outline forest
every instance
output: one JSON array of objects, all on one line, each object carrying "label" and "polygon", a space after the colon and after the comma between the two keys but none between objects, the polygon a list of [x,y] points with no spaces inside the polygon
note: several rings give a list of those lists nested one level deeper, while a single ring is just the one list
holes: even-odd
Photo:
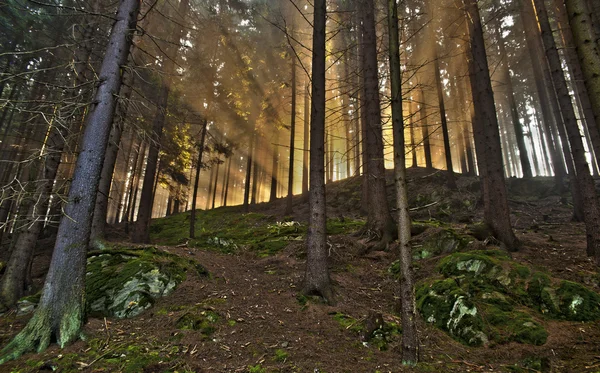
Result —
[{"label": "forest", "polygon": [[0,372],[133,372],[600,372],[600,65],[600,1],[594,0],[2,0],[0,4]]}]

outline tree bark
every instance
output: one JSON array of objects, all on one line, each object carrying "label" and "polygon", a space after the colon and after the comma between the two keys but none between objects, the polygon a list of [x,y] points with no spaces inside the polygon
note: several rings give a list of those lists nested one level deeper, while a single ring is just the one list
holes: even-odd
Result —
[{"label": "tree bark", "polygon": [[293,196],[295,149],[296,116],[296,56],[292,52],[291,75],[291,108],[290,131],[290,151],[288,177],[288,186],[286,204],[285,214],[290,216],[293,212]]},{"label": "tree bark", "polygon": [[198,193],[200,172],[202,168],[202,156],[203,156],[205,140],[207,131],[208,121],[205,119],[203,119],[203,125],[201,138],[200,142],[198,146],[198,158],[196,166],[195,173],[193,191],[191,204],[190,219],[190,223],[189,238],[195,238],[195,229],[197,197]]},{"label": "tree bark", "polygon": [[329,303],[333,303],[333,293],[329,277],[327,247],[326,220],[324,158],[325,154],[325,64],[326,12],[326,0],[314,0],[312,75],[312,95],[310,137],[310,170],[309,225],[307,237],[307,260],[303,292],[307,295],[317,295],[322,297]]},{"label": "tree bark", "polygon": [[440,115],[443,137],[447,175],[447,185],[449,189],[453,190],[457,189],[453,168],[449,135],[449,130],[447,122],[444,98],[444,93],[442,85],[440,73],[439,58],[436,51],[434,62],[434,72],[437,90]]},{"label": "tree bark", "polygon": [[379,87],[374,5],[372,0],[365,0],[363,4],[364,80],[365,103],[365,111],[367,123],[366,134],[367,168],[367,181],[369,186],[368,201],[368,215],[365,227],[369,232],[373,232],[379,241],[372,249],[376,250],[385,249],[397,234],[397,229],[388,208],[383,148],[382,129]]},{"label": "tree bark", "polygon": [[398,214],[398,233],[400,253],[401,276],[400,280],[402,321],[402,364],[413,366],[418,362],[419,344],[417,338],[415,301],[411,246],[411,225],[410,221],[405,162],[406,162],[404,138],[404,122],[402,106],[402,98],[398,24],[397,5],[396,0],[388,0],[389,53],[389,58],[391,81],[391,98],[394,153],[394,174],[396,198]]},{"label": "tree bark", "polygon": [[600,125],[600,47],[599,43],[600,37],[596,32],[591,12],[584,0],[564,0],[576,48],[577,54],[580,60],[585,84],[594,115],[596,125]]},{"label": "tree bark", "polygon": [[468,17],[471,48],[469,59],[469,69],[474,107],[474,118],[473,122],[475,142],[479,169],[482,183],[484,206],[484,221],[492,230],[497,239],[504,243],[509,250],[517,250],[520,244],[513,232],[511,225],[504,174],[498,124],[484,41],[480,15],[476,0],[464,0]]}]

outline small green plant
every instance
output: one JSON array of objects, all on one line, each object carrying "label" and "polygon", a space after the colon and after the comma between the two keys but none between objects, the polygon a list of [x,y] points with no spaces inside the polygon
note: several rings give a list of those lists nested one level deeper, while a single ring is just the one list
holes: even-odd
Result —
[{"label": "small green plant", "polygon": [[281,349],[277,349],[275,352],[274,360],[278,362],[285,362],[288,358],[289,355],[288,354],[285,350]]},{"label": "small green plant", "polygon": [[251,364],[248,368],[248,372],[251,373],[266,373],[266,370],[259,364],[252,366]]}]

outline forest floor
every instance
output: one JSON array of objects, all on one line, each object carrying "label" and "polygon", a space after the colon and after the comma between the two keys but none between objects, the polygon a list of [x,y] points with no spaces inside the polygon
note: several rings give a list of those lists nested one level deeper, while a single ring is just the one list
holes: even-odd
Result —
[{"label": "forest floor", "polygon": [[[35,372],[40,371],[81,372],[328,372],[600,372],[600,322],[571,322],[537,318],[550,335],[541,347],[513,342],[482,347],[468,347],[454,340],[442,331],[418,318],[421,363],[412,369],[401,365],[400,334],[392,332],[383,346],[364,342],[358,327],[374,313],[380,313],[388,325],[399,325],[398,284],[388,270],[398,256],[395,248],[380,252],[367,252],[364,241],[345,230],[329,236],[331,276],[335,287],[336,304],[327,305],[314,298],[303,297],[300,293],[305,264],[305,248],[301,236],[276,250],[259,252],[243,245],[233,250],[209,250],[184,240],[173,242],[154,234],[155,247],[197,261],[210,272],[209,278],[191,274],[169,296],[159,299],[152,308],[131,319],[90,318],[84,328],[86,339],[60,350],[55,344],[41,354],[29,354],[0,367],[1,372]],[[581,283],[596,291],[600,289],[597,268],[585,254],[585,237],[583,224],[570,222],[571,209],[567,198],[553,193],[551,179],[540,178],[531,181],[509,180],[511,213],[517,235],[524,247],[511,255],[515,261],[559,278]],[[413,220],[441,221],[459,231],[467,231],[469,224],[481,219],[481,203],[478,199],[478,183],[475,178],[459,177],[459,192],[445,189],[443,173],[412,168],[409,172]],[[360,181],[356,178],[328,185],[328,215],[339,223],[360,221],[359,203]],[[0,318],[0,343],[4,345],[27,323],[29,317],[11,313]],[[257,205],[252,211],[275,222],[284,221],[285,201],[279,200],[273,203]],[[417,282],[433,276],[439,255],[414,263]],[[177,322],[191,312],[206,316],[202,330],[180,330]],[[34,270],[36,284],[41,284],[50,254],[47,245],[39,248]],[[308,207],[301,197],[296,197],[293,220],[306,224]],[[241,216],[239,207],[216,209],[225,220]],[[121,227],[111,227],[112,240],[126,243]]]}]

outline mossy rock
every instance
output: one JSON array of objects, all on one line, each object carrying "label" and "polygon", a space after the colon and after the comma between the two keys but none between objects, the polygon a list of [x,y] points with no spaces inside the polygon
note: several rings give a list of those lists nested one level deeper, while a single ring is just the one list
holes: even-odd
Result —
[{"label": "mossy rock", "polygon": [[[413,260],[424,259],[434,256],[451,253],[462,250],[468,245],[469,241],[466,237],[461,236],[452,229],[448,228],[429,228],[415,238],[415,244],[413,250]],[[413,230],[417,230],[419,226],[414,224]]]},{"label": "mossy rock", "polygon": [[451,278],[447,279],[434,281],[419,287],[416,293],[417,308],[426,321],[435,325],[439,328],[446,331],[454,338],[468,345],[475,346],[480,346],[488,343],[488,337],[483,331],[484,325],[480,314],[475,304],[471,301],[471,297],[458,285],[454,279]]},{"label": "mossy rock", "polygon": [[537,272],[532,277],[528,283],[528,287],[527,291],[532,306],[542,313],[552,318],[573,321],[595,321],[600,319],[600,294],[595,292],[580,284],[568,281],[561,281],[558,286],[553,286],[551,279],[545,274]]},{"label": "mossy rock", "polygon": [[145,310],[152,306],[157,298],[170,294],[185,278],[187,271],[194,271],[203,275],[207,274],[206,270],[195,262],[182,259],[175,255],[153,248],[138,248],[134,249],[126,248],[91,252],[88,256],[86,283],[87,313],[93,315],[126,318],[137,316]]},{"label": "mossy rock", "polygon": [[556,295],[559,301],[559,307],[561,312],[561,316],[567,320],[576,321],[595,321],[600,319],[600,295],[580,284],[568,281],[562,281],[556,291]]},{"label": "mossy rock", "polygon": [[483,317],[490,327],[489,334],[491,339],[498,343],[504,343],[513,341],[526,344],[537,345],[542,345],[547,341],[548,334],[544,327],[539,323],[533,319],[531,315],[525,312],[515,311],[505,311],[493,305],[486,305],[482,307]]}]

